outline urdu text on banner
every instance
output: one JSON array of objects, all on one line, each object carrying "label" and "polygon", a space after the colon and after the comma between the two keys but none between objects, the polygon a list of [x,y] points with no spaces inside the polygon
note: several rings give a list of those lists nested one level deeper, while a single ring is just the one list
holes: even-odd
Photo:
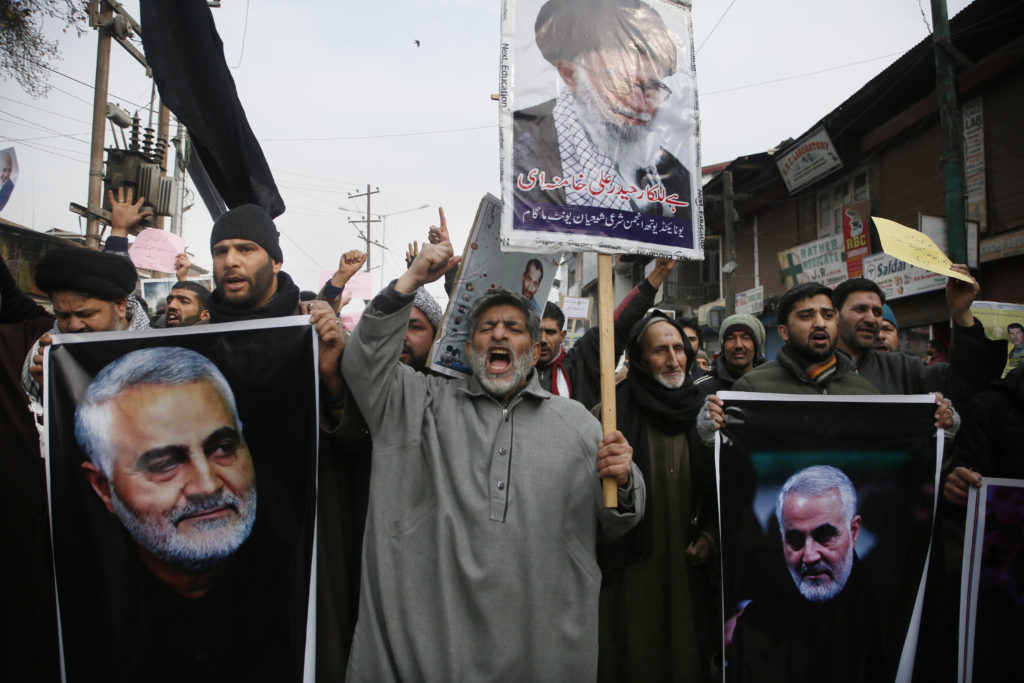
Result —
[{"label": "urdu text on banner", "polygon": [[502,247],[507,250],[541,252],[573,250],[644,254],[673,258],[703,259],[703,224],[701,210],[697,112],[690,7],[665,0],[506,0],[503,8],[500,85],[501,160],[503,201]]}]

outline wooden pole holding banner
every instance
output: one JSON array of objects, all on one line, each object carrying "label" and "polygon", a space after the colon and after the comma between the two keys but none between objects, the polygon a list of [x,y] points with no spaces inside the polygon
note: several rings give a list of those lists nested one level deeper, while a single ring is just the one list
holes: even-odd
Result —
[{"label": "wooden pole holding banner", "polygon": [[[614,302],[612,268],[612,256],[608,254],[598,254],[598,320],[600,341],[601,413],[602,429],[604,436],[616,429],[615,374],[614,339]],[[618,485],[614,478],[605,478],[603,482],[604,503],[607,508],[618,508],[617,489]]]}]

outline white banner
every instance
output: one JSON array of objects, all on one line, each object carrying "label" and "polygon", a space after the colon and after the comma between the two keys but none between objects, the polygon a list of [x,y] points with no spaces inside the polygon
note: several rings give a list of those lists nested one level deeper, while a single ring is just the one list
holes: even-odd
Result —
[{"label": "white banner", "polygon": [[703,226],[701,210],[697,112],[690,7],[666,0],[626,0],[596,3],[584,0],[505,0],[503,7],[500,83],[501,162],[503,199],[502,246],[504,250],[544,252],[575,250],[644,254],[674,258],[703,258]]}]

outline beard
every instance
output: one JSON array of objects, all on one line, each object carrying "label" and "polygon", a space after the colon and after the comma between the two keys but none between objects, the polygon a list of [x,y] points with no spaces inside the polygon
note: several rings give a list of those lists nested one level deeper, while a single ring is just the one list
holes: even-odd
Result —
[{"label": "beard", "polygon": [[[832,600],[843,590],[852,570],[853,554],[852,547],[847,553],[840,566],[834,567],[823,560],[810,565],[801,563],[799,572],[788,566],[791,575],[799,591],[804,598],[813,602],[824,602]],[[828,572],[830,578],[826,580],[806,578],[805,574],[817,574]]]},{"label": "beard", "polygon": [[[162,513],[140,514],[123,503],[112,486],[110,492],[114,512],[136,543],[162,562],[189,573],[203,572],[221,563],[236,551],[248,537],[255,521],[257,501],[255,484],[241,496],[222,491],[206,496],[189,496],[186,502]],[[196,530],[187,534],[179,532],[178,525],[183,519],[224,507],[233,507],[238,515],[192,523]]]},{"label": "beard", "polygon": [[[589,72],[579,68],[575,96],[577,113],[581,124],[597,148],[605,152],[615,163],[619,169],[634,169],[646,168],[652,164],[660,148],[656,143],[650,129],[653,118],[648,114],[642,114],[604,101],[591,82]],[[611,118],[616,113],[633,117],[650,117],[645,125],[630,125]]]},{"label": "beard", "polygon": [[216,282],[216,287],[222,291],[225,304],[234,308],[248,308],[256,305],[270,289],[275,277],[272,260],[268,257],[265,263],[254,272],[251,277],[244,276],[234,272],[225,273],[224,277],[232,276],[244,279],[249,285],[247,292],[243,293],[231,293],[223,287],[221,282]]},{"label": "beard", "polygon": [[820,363],[828,359],[833,355],[835,346],[835,338],[831,339],[831,343],[827,347],[820,349],[812,347],[809,340],[801,340],[791,335],[787,343],[795,355],[807,362],[813,364]]},{"label": "beard", "polygon": [[408,345],[403,345],[402,353],[407,354],[409,359],[405,363],[417,371],[422,371],[426,368],[430,347],[426,351],[421,354],[415,354],[412,348]]},{"label": "beard", "polygon": [[468,359],[473,372],[485,390],[496,398],[503,399],[524,383],[533,367],[533,356],[527,353],[519,354],[510,349],[513,372],[500,377],[493,376],[486,370],[487,358],[493,345],[490,345],[480,353],[475,347],[470,347]]},{"label": "beard", "polygon": [[663,386],[669,389],[677,389],[683,386],[686,379],[686,375],[685,371],[680,371],[678,378],[670,378],[659,373],[655,378],[656,381]]},{"label": "beard", "polygon": [[168,312],[166,320],[167,327],[178,327],[191,326],[196,324],[199,322],[201,313],[186,316],[185,314],[176,311],[174,314],[175,318]]}]

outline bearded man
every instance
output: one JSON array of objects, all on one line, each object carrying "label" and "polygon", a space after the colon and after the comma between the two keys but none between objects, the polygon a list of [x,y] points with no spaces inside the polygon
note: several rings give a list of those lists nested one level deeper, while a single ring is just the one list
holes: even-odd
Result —
[{"label": "bearded man", "polygon": [[[407,272],[374,298],[355,329],[342,358],[343,374],[373,437],[373,465],[363,550],[359,613],[348,666],[348,680],[593,680],[596,674],[599,571],[595,555],[599,535],[610,541],[636,524],[644,507],[643,479],[632,463],[632,450],[618,431],[602,438],[600,424],[579,403],[542,390],[532,367],[539,354],[539,315],[524,296],[504,290],[491,291],[475,301],[469,313],[466,353],[475,373],[469,380],[427,376],[398,361],[415,291],[459,263],[448,240],[423,246]],[[599,478],[612,477],[618,482],[619,508],[605,508]]]},{"label": "bearded man", "polygon": [[[513,179],[517,212],[534,207],[577,205],[675,217],[690,224],[690,172],[665,148],[655,126],[659,110],[674,93],[664,81],[677,71],[677,48],[663,19],[651,6],[639,0],[550,0],[541,7],[535,23],[536,44],[544,58],[556,68],[564,87],[555,99],[514,113]],[[651,189],[655,192],[618,193],[618,188]],[[674,195],[674,204],[658,199]]]},{"label": "bearded man", "polygon": [[857,513],[857,494],[848,476],[834,466],[818,465],[799,470],[786,481],[778,493],[776,511],[784,559],[792,580],[748,604],[738,617],[727,674],[727,681],[819,681],[826,670],[828,680],[845,681],[891,680],[893,675],[881,666],[885,645],[879,641],[885,612],[864,577],[855,551],[861,527],[861,517]]},{"label": "bearded man", "polygon": [[601,591],[599,681],[643,680],[712,681],[710,665],[716,647],[717,593],[706,570],[717,565],[717,522],[713,453],[701,447],[694,424],[703,402],[703,394],[689,375],[696,356],[681,323],[657,311],[633,325],[627,349],[630,362],[628,375],[616,390],[617,423],[630,443],[634,444],[637,463],[649,492],[642,522],[616,543],[599,547],[603,578]]}]

